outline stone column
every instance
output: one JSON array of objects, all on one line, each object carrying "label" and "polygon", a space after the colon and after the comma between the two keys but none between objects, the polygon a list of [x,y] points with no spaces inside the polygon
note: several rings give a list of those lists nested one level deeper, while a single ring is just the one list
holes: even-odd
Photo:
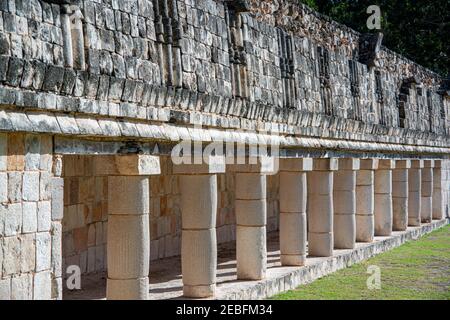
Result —
[{"label": "stone column", "polygon": [[333,193],[334,205],[334,225],[333,229],[334,235],[334,249],[353,249],[355,245],[356,237],[356,172],[360,167],[360,159],[339,159],[339,169],[334,174],[334,189]]},{"label": "stone column", "polygon": [[279,229],[280,241],[281,264],[285,266],[301,266],[305,264],[306,257],[307,225],[306,214],[307,192],[307,171],[312,171],[312,159],[308,158],[300,159],[280,159],[280,185],[279,189],[280,201],[280,231]]},{"label": "stone column", "polygon": [[378,168],[375,172],[374,204],[375,236],[390,236],[392,233],[393,216],[392,199],[392,171],[395,167],[395,160],[380,159]]},{"label": "stone column", "polygon": [[307,206],[308,218],[308,252],[310,256],[328,257],[333,255],[333,174],[338,168],[338,160],[334,158],[328,159],[314,159],[313,164],[313,171],[308,172],[307,182],[308,194]]},{"label": "stone column", "polygon": [[236,249],[237,271],[237,278],[241,280],[261,280],[265,277],[267,266],[266,231],[267,212],[266,195],[266,173],[273,173],[273,164],[268,167],[265,162],[274,162],[273,158],[262,159],[258,158],[258,164],[238,165],[231,166],[235,174],[235,186],[236,197],[235,202],[236,224]]},{"label": "stone column", "polygon": [[217,173],[225,173],[225,161],[224,157],[215,156],[209,158],[208,163],[195,165],[174,165],[174,174],[178,174],[180,179],[181,208],[182,216],[182,243],[181,250],[182,270],[183,290],[184,296],[194,298],[204,298],[214,296],[216,284],[217,254],[216,222],[217,210]]},{"label": "stone column", "polygon": [[396,167],[393,171],[392,180],[392,188],[393,210],[393,231],[403,231],[407,229],[408,223],[408,171],[411,166],[410,160],[396,160]]},{"label": "stone column", "polygon": [[378,169],[378,159],[360,159],[360,169],[357,173],[356,186],[356,242],[372,242],[374,239],[374,170]]},{"label": "stone column", "polygon": [[422,188],[421,191],[421,212],[420,214],[422,223],[430,223],[432,220],[432,213],[433,207],[432,203],[433,193],[433,174],[434,160],[424,160],[424,167],[421,171]]},{"label": "stone column", "polygon": [[423,160],[412,160],[408,175],[408,185],[409,189],[408,198],[408,226],[420,226],[421,222],[421,170],[423,167]]},{"label": "stone column", "polygon": [[432,198],[433,207],[432,218],[438,220],[442,220],[444,216],[443,200],[443,196],[442,192],[444,188],[442,186],[442,173],[441,169],[442,161],[440,160],[435,160],[435,165],[433,171],[433,200]]},{"label": "stone column", "polygon": [[108,179],[108,222],[107,245],[107,299],[118,300],[144,300],[148,298],[149,284],[148,280],[149,268],[149,249],[150,245],[149,224],[149,182],[148,175],[155,174],[160,174],[159,158],[151,156],[139,155],[125,155],[113,157],[113,165],[111,174]]}]

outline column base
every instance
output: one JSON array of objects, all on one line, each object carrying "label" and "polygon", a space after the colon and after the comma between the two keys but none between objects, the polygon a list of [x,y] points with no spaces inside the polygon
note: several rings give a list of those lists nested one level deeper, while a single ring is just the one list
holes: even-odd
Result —
[{"label": "column base", "polygon": [[354,214],[334,214],[334,249],[352,249],[355,247],[356,235],[356,220]]},{"label": "column base", "polygon": [[147,276],[143,278],[133,279],[107,279],[107,291],[106,296],[108,300],[148,300],[149,286],[149,280]]},{"label": "column base", "polygon": [[183,294],[185,297],[194,298],[203,298],[214,297],[215,293],[216,285],[214,284],[210,284],[212,285],[197,285],[193,286],[189,285],[184,285],[183,288]]},{"label": "column base", "polygon": [[310,256],[321,257],[328,257],[333,255],[333,233],[316,233],[308,232],[308,253]]},{"label": "column base", "polygon": [[374,241],[374,216],[372,215],[356,215],[356,241],[359,242],[364,242],[369,243]]},{"label": "column base", "polygon": [[261,280],[265,278],[267,266],[266,234],[266,227],[264,226],[259,227],[241,226],[237,225],[236,242],[237,272],[237,278],[240,280]]},{"label": "column base", "polygon": [[417,227],[421,225],[421,221],[420,218],[416,217],[412,217],[414,218],[408,218],[408,226],[413,227]]},{"label": "column base", "polygon": [[306,255],[294,255],[282,254],[281,257],[281,264],[284,266],[304,266],[306,262]]}]

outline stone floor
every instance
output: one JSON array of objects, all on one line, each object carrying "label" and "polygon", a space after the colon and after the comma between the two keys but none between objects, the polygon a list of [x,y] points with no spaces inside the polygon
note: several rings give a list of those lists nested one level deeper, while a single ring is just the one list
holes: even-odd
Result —
[{"label": "stone floor", "polygon": [[[281,267],[280,262],[280,256],[278,238],[278,232],[268,233],[268,267],[266,280],[258,281],[236,281],[235,242],[219,245],[216,299],[261,299],[312,281],[325,275],[395,247],[409,240],[417,238],[450,222],[445,220],[435,221],[429,224],[424,224],[420,227],[410,228],[404,232],[395,232],[389,237],[375,237],[374,243],[357,243],[356,248],[352,250],[335,250],[334,256],[326,258],[308,257],[306,267]],[[181,262],[180,257],[173,257],[152,262],[150,268],[150,293],[149,298],[153,300],[164,299],[183,299],[182,292]],[[77,291],[64,291],[63,298],[68,300],[85,299],[105,299],[106,285],[106,273],[98,273],[82,277],[82,289]]]}]

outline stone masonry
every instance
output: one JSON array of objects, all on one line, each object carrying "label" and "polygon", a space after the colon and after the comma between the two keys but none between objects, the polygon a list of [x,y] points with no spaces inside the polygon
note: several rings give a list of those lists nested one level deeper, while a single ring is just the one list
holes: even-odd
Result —
[{"label": "stone masonry", "polygon": [[[341,250],[358,248],[358,242],[373,242],[375,236],[386,236],[449,218],[450,180],[450,81],[382,46],[382,34],[360,34],[294,1],[285,1],[286,11],[273,7],[263,12],[255,1],[197,0],[1,0],[0,5],[0,299],[63,299],[68,267],[76,265],[83,276],[106,272],[108,299],[148,299],[154,260],[181,256],[183,295],[190,298],[214,297],[217,293],[218,244],[236,242],[236,278],[243,282],[264,281],[271,263],[267,251],[267,232],[279,231],[281,265],[302,268],[312,257],[335,257]],[[176,163],[174,153],[185,141],[190,144],[181,157],[194,161]],[[225,153],[216,146],[227,146]]]}]

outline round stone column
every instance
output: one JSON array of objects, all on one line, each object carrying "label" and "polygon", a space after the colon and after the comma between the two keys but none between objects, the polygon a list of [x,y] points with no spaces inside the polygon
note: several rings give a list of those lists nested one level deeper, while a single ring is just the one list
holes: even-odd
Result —
[{"label": "round stone column", "polygon": [[182,236],[181,251],[183,290],[184,297],[197,298],[203,298],[215,296],[217,261],[217,248],[216,227],[217,205],[217,173],[225,173],[225,158],[220,156],[210,156],[207,163],[174,165],[173,172],[179,176],[181,201],[182,223]]},{"label": "round stone column", "polygon": [[408,171],[411,165],[410,160],[396,160],[396,167],[393,171],[392,178],[392,184],[393,214],[393,231],[403,231],[407,229],[408,223]]},{"label": "round stone column", "polygon": [[408,196],[408,226],[420,226],[421,222],[421,170],[423,167],[423,160],[411,160],[411,168],[408,173],[408,185],[409,189]]},{"label": "round stone column", "polygon": [[280,199],[280,231],[279,229],[280,241],[281,264],[285,266],[301,266],[305,264],[306,258],[307,225],[306,214],[307,192],[307,171],[312,171],[312,159],[307,158],[301,159],[280,159],[280,187],[279,191]]},{"label": "round stone column", "polygon": [[265,278],[267,263],[266,234],[267,207],[266,202],[266,175],[261,173],[247,173],[237,172],[235,177],[236,189],[236,198],[235,202],[236,222],[237,227],[236,233],[237,278],[243,280],[260,280]]},{"label": "round stone column", "polygon": [[334,249],[353,249],[355,245],[356,237],[356,172],[360,167],[360,163],[359,159],[339,159],[339,169],[334,174],[334,190],[333,194],[334,204],[334,225],[333,229],[334,233]]},{"label": "round stone column", "polygon": [[149,284],[148,280],[150,255],[149,212],[149,179],[147,175],[160,174],[160,166],[158,157],[143,155],[122,155],[113,157],[109,156],[104,157],[100,156],[96,159],[96,173],[108,175],[108,222],[107,245],[107,287],[106,298],[113,300],[148,300]]},{"label": "round stone column", "polygon": [[333,174],[338,168],[338,161],[334,158],[329,159],[314,159],[313,164],[313,171],[309,172],[307,178],[308,198],[307,202],[308,222],[308,252],[310,256],[327,257],[333,255],[334,240],[333,235]]},{"label": "round stone column", "polygon": [[432,202],[433,196],[433,174],[434,160],[424,160],[424,167],[421,171],[422,188],[421,191],[421,223],[430,223],[432,220],[432,214],[433,206]]},{"label": "round stone column", "polygon": [[360,169],[356,175],[356,242],[372,242],[374,239],[374,172],[378,167],[378,159],[360,159]]},{"label": "round stone column", "polygon": [[374,228],[376,236],[390,236],[392,233],[393,216],[392,199],[392,171],[395,167],[395,161],[383,159],[379,161],[378,170],[375,171],[374,206],[374,218],[375,224]]},{"label": "round stone column", "polygon": [[432,218],[436,220],[442,220],[444,216],[443,200],[443,196],[442,192],[444,188],[442,186],[442,181],[441,160],[435,160],[435,165],[433,171],[433,197],[432,201],[433,205],[433,209]]}]

